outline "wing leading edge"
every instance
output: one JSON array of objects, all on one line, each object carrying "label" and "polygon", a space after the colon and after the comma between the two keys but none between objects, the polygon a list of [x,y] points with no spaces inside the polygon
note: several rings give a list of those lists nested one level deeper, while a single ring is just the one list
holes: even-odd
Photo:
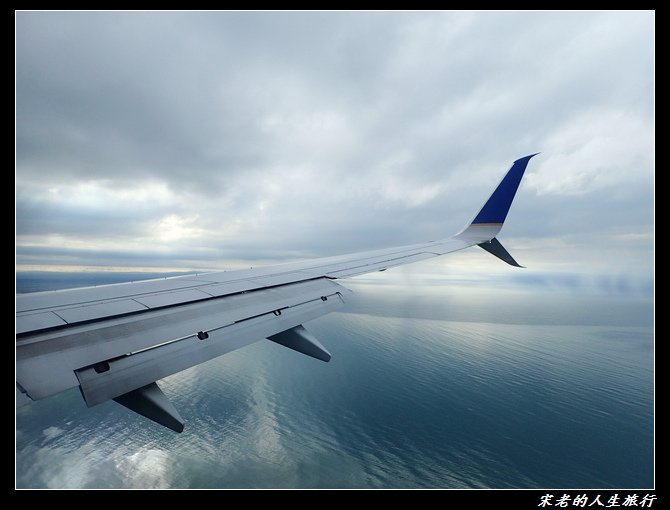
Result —
[{"label": "wing leading edge", "polygon": [[332,281],[424,260],[477,245],[511,265],[521,267],[496,238],[503,224],[532,154],[516,160],[474,219],[459,233],[447,239],[392,248],[237,271],[219,272],[104,286],[16,295],[16,401],[17,407],[78,386],[88,407],[112,399],[160,424],[179,432],[183,429],[183,421],[155,381],[264,338],[323,361],[330,361],[331,354],[301,324],[341,307],[348,290]]}]

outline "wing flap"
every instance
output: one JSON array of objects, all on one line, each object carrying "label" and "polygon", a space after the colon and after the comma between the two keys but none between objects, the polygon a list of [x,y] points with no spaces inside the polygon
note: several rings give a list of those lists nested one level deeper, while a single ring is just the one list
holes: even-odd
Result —
[{"label": "wing flap", "polygon": [[[231,341],[222,342],[222,354],[298,325],[305,321],[328,312],[342,302],[341,298],[322,301],[321,297],[345,294],[346,289],[328,279],[319,279],[198,302],[105,321],[101,324],[92,323],[30,335],[17,341],[16,348],[17,363],[16,367],[17,381],[31,399],[40,399],[80,384],[80,379],[75,376],[75,371],[104,362],[112,362],[121,367],[127,366],[131,357],[135,361],[150,360],[192,344],[201,347],[218,342],[196,342],[198,332],[225,331]],[[180,366],[176,359],[159,377],[158,372],[150,371],[151,377],[142,378],[142,384],[119,384],[119,391],[110,389],[111,398],[150,383],[174,372],[170,367]],[[300,305],[313,302],[319,306],[304,315],[298,315],[289,323],[285,319],[306,308]],[[255,329],[251,327],[255,318],[266,318],[267,328]],[[198,358],[205,361],[218,354]],[[214,353],[216,349],[207,348],[202,351]],[[250,334],[243,338],[242,331]],[[275,316],[276,311],[281,311],[281,315]],[[200,355],[193,353],[193,359]]]},{"label": "wing flap", "polygon": [[326,295],[300,296],[300,302],[258,315],[245,318],[234,323],[195,332],[188,336],[135,353],[131,353],[121,357],[104,360],[102,370],[98,364],[75,370],[86,404],[90,407],[186,369],[263,339],[296,327],[305,322],[331,312],[342,306],[344,302],[338,290]]}]

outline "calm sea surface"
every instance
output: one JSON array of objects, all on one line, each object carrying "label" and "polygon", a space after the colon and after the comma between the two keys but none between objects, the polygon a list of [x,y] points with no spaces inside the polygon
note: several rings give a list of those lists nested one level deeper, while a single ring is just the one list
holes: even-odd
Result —
[{"label": "calm sea surface", "polygon": [[[434,285],[388,285],[352,280],[343,283],[354,291],[345,310],[305,324],[334,356],[327,365],[264,340],[159,382],[187,423],[184,433],[175,435],[111,401],[88,410],[77,390],[72,390],[17,410],[16,481],[17,487],[157,488],[296,487],[592,488],[653,487],[653,306],[651,298],[593,295],[542,290],[492,289]],[[148,275],[18,273],[17,292],[24,292],[139,279]]]}]

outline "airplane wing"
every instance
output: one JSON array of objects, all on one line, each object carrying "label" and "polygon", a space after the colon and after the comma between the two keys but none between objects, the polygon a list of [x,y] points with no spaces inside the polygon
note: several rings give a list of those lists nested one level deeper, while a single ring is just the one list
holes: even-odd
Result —
[{"label": "airplane wing", "polygon": [[342,307],[348,291],[337,280],[427,259],[477,245],[511,265],[519,266],[496,238],[504,222],[527,165],[533,154],[516,161],[476,216],[463,230],[448,239],[392,248],[244,270],[219,272],[67,290],[20,294],[16,296],[16,403],[20,406],[78,386],[88,407],[111,399],[156,422],[178,432],[183,431],[184,421],[156,383],[160,379],[265,338],[320,360],[329,361],[332,355],[303,327],[304,323]]}]

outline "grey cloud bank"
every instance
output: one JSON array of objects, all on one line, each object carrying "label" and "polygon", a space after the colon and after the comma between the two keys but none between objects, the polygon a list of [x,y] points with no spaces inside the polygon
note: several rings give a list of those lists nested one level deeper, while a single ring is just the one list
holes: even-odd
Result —
[{"label": "grey cloud bank", "polygon": [[[58,13],[18,12],[16,16],[16,268],[88,267],[92,266],[205,269],[319,256],[431,239],[452,234],[468,220],[515,158],[538,151],[502,234],[510,251],[534,272],[628,274],[647,283],[653,271],[654,71],[654,14],[649,12],[343,13]],[[444,260],[468,270],[467,256]],[[477,257],[485,271],[500,261]]]}]

